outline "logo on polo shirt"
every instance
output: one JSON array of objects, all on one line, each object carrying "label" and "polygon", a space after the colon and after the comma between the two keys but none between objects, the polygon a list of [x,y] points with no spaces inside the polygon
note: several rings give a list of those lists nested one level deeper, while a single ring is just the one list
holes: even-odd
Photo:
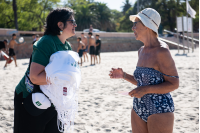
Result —
[{"label": "logo on polo shirt", "polygon": [[35,103],[39,106],[43,105],[38,101]]}]

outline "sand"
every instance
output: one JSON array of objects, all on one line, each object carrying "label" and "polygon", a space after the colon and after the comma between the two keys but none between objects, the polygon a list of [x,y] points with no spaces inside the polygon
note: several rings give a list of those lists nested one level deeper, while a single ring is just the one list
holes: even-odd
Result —
[{"label": "sand", "polygon": [[[91,67],[89,62],[84,63],[81,68],[82,74],[82,80],[79,92],[79,114],[75,120],[75,126],[74,133],[97,133],[95,132],[104,133],[131,133],[131,119],[132,99],[131,97],[118,94],[119,91],[130,91],[136,87],[130,83],[119,79],[110,79],[108,75],[111,68],[113,67],[117,68],[118,67],[123,68],[124,71],[130,74],[134,72],[137,60],[137,51],[133,51],[129,52],[101,53],[102,63]],[[199,49],[195,49],[195,53],[189,53],[182,55],[182,50],[179,55],[176,50],[170,50],[176,64],[180,79],[180,87],[171,94],[174,100],[176,110],[175,111],[174,133],[199,133]],[[17,59],[18,67],[15,67],[13,61],[6,69],[2,69],[6,61],[0,61],[0,129],[0,133],[13,133],[13,118],[14,110],[13,103],[15,87],[21,79],[25,72],[28,66],[29,59]]]}]

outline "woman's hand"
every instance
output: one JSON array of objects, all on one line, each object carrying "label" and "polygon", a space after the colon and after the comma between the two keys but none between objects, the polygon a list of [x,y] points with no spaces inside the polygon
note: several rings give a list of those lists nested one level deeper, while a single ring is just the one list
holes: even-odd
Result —
[{"label": "woman's hand", "polygon": [[147,94],[147,91],[146,86],[142,86],[138,87],[129,92],[129,95],[132,97],[140,98],[146,94]]},{"label": "woman's hand", "polygon": [[109,75],[111,79],[112,78],[117,79],[123,78],[124,73],[122,69],[123,68],[117,68],[119,69],[112,68],[112,70],[111,70]]}]

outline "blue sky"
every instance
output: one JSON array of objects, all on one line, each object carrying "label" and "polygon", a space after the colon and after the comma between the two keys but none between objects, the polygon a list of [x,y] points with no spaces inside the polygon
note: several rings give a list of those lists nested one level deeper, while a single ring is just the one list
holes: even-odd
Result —
[{"label": "blue sky", "polygon": [[[94,0],[97,2],[107,3],[107,6],[111,9],[115,9],[119,11],[123,11],[122,10],[121,6],[123,6],[123,2],[125,2],[125,0]],[[132,5],[134,4],[136,0],[129,0]],[[61,0],[61,2],[66,1],[68,0]]]}]

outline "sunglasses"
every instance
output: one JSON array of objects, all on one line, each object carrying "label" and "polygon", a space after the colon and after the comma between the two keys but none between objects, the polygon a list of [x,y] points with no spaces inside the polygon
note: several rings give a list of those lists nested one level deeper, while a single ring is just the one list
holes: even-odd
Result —
[{"label": "sunglasses", "polygon": [[75,20],[68,20],[66,21],[70,21],[73,25],[77,25]]},{"label": "sunglasses", "polygon": [[133,27],[136,27],[137,23],[141,21],[135,21],[137,22],[133,22]]}]

